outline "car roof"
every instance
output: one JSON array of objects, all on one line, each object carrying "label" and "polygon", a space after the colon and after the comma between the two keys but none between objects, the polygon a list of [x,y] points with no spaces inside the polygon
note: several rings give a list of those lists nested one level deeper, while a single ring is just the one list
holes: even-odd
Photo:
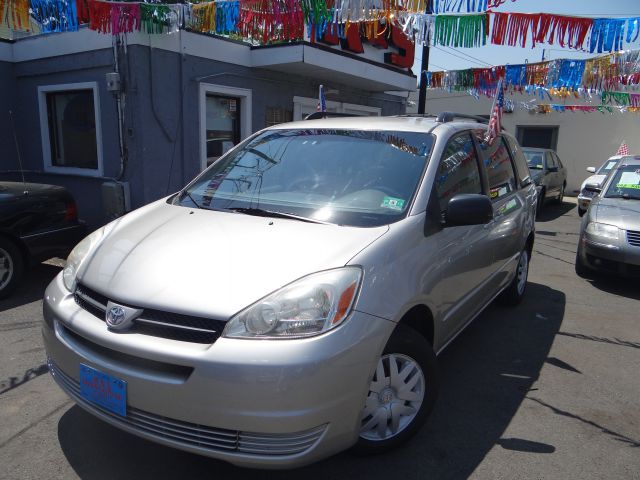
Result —
[{"label": "car roof", "polygon": [[349,117],[345,116],[312,120],[305,120],[280,124],[269,128],[269,130],[290,129],[323,129],[327,128],[351,130],[381,130],[432,133],[437,129],[439,133],[443,133],[447,130],[455,131],[465,129],[487,129],[487,124],[478,122],[466,120],[454,120],[446,122],[439,122],[435,116],[359,116]]}]

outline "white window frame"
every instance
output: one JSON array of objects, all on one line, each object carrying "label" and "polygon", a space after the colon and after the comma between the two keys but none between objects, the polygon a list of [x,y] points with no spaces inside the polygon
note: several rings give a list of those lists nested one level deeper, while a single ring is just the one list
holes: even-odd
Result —
[{"label": "white window frame", "polygon": [[246,139],[252,132],[252,90],[248,89],[211,84],[201,83],[199,91],[199,106],[200,110],[199,114],[200,122],[200,169],[203,170],[207,167],[206,146],[206,98],[207,94],[227,96],[240,98],[240,141]]},{"label": "white window frame", "polygon": [[[101,114],[97,82],[82,82],[76,83],[38,86],[38,95],[40,122],[42,150],[43,157],[44,171],[49,172],[87,176],[98,177],[103,176],[103,148],[101,122]],[[97,159],[98,167],[95,169],[60,166],[54,165],[51,156],[50,136],[46,97],[46,93],[55,92],[73,91],[74,90],[92,90],[93,94],[95,122]]]},{"label": "white window frame", "polygon": [[[373,113],[376,117],[381,115],[381,108],[363,105],[333,101],[326,101],[327,110],[333,112],[344,113],[348,110],[354,110],[369,114]],[[294,106],[293,115],[293,120],[296,121],[303,120],[302,111],[302,106],[309,107],[315,111],[316,111],[318,102],[317,98],[294,96],[293,99]]]}]

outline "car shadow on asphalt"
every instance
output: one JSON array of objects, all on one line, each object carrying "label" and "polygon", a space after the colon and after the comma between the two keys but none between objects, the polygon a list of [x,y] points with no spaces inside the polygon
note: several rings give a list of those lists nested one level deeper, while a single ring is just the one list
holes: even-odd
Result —
[{"label": "car shadow on asphalt", "polygon": [[241,469],[226,463],[158,445],[123,432],[97,419],[77,406],[70,408],[61,418],[58,425],[58,438],[66,459],[80,478],[93,480],[119,478],[126,479],[211,478],[242,480],[269,478],[274,479],[327,479],[415,478],[454,479],[467,478],[478,466],[493,447],[539,454],[548,454],[555,451],[555,446],[537,442],[535,438],[501,438],[528,392],[535,390],[535,383],[546,360],[555,336],[559,332],[565,310],[565,294],[540,284],[529,283],[527,295],[521,305],[515,308],[492,305],[455,340],[440,356],[442,384],[434,412],[424,428],[407,444],[391,452],[372,457],[357,457],[346,452],[297,470],[275,472]]},{"label": "car shadow on asphalt", "polygon": [[536,222],[549,222],[555,220],[560,217],[566,214],[573,209],[577,207],[576,203],[566,202],[559,203],[555,201],[549,201],[543,205],[541,211],[537,213],[536,218]]},{"label": "car shadow on asphalt", "polygon": [[42,299],[47,286],[60,270],[61,267],[43,263],[35,266],[31,269],[25,272],[21,282],[13,293],[8,298],[0,300],[0,313]]},{"label": "car shadow on asphalt", "polygon": [[638,278],[632,278],[632,279],[620,277],[610,274],[593,273],[591,274],[587,274],[589,282],[596,288],[603,291],[617,296],[621,296],[637,300],[640,300],[640,290],[638,287]]}]

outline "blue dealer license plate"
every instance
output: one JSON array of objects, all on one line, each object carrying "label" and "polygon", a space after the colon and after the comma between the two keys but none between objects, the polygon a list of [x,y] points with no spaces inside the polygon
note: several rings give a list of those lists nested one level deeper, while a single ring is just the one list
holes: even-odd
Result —
[{"label": "blue dealer license plate", "polygon": [[126,382],[101,372],[83,364],[80,364],[80,390],[81,396],[87,400],[121,416],[126,416]]}]

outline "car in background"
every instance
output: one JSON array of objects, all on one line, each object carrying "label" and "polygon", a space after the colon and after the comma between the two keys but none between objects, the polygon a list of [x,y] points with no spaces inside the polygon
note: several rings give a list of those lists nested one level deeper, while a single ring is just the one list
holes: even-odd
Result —
[{"label": "car in background", "polygon": [[585,179],[580,188],[580,192],[577,198],[578,204],[578,213],[581,218],[585,214],[593,197],[596,193],[593,189],[587,190],[586,185],[601,185],[606,178],[607,174],[615,168],[620,160],[624,156],[617,155],[611,157],[607,160],[597,169],[594,167],[588,167],[587,171],[594,174]]},{"label": "car in background", "polygon": [[527,147],[522,149],[527,161],[532,177],[538,189],[538,211],[540,211],[545,201],[553,199],[560,203],[563,201],[564,194],[567,182],[567,174],[566,169],[554,151],[550,149],[536,148],[531,148]]},{"label": "car in background", "polygon": [[586,188],[598,194],[594,197],[588,210],[581,223],[580,235],[575,264],[576,273],[581,276],[586,276],[591,272],[601,272],[634,277],[640,277],[640,156],[623,158],[615,169],[611,171],[602,189],[597,185],[589,184]]},{"label": "car in background", "polygon": [[362,453],[379,453],[399,445],[416,433],[432,411],[439,386],[436,356],[496,297],[513,306],[524,297],[535,232],[536,189],[516,139],[504,132],[488,142],[484,118],[444,113],[436,117],[373,117],[331,118],[279,124],[254,134],[215,162],[181,191],[132,212],[89,235],[71,252],[64,270],[48,285],[43,304],[43,336],[52,377],[75,402],[95,416],[123,430],[172,447],[255,468],[290,468],[302,466],[353,446]]},{"label": "car in background", "polygon": [[0,185],[0,298],[7,297],[18,284],[27,268],[33,264],[57,256],[64,257],[87,233],[86,226],[78,220],[76,204],[71,194],[63,187],[44,184],[9,182],[2,181]]}]

